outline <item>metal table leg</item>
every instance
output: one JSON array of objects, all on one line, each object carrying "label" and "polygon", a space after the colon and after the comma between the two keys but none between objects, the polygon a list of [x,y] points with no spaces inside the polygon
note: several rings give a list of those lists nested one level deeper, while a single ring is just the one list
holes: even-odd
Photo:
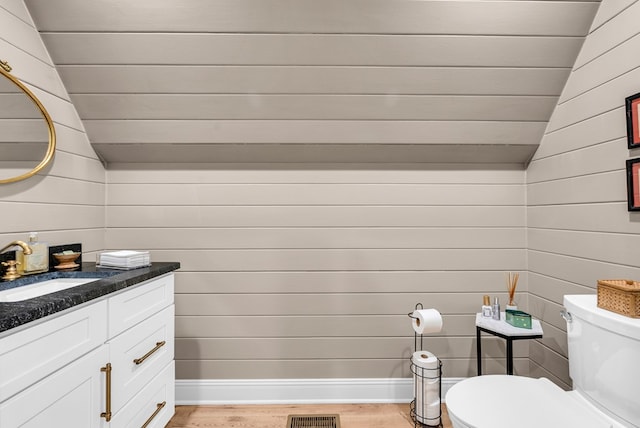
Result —
[{"label": "metal table leg", "polygon": [[481,350],[481,332],[480,328],[476,327],[476,339],[477,347],[476,345],[477,351],[477,372],[478,376],[482,375],[482,371]]},{"label": "metal table leg", "polygon": [[511,339],[507,338],[506,340],[507,344],[507,357],[506,355],[507,363],[507,374],[509,375],[513,375],[513,344]]}]

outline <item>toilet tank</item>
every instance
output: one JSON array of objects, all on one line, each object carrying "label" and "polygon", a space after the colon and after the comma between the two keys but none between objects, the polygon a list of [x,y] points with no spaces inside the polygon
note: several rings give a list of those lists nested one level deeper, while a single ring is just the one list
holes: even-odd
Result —
[{"label": "toilet tank", "polygon": [[627,317],[597,307],[597,295],[565,295],[563,304],[570,316],[567,326],[569,366],[573,387],[577,392],[601,410],[616,419],[636,427],[640,425],[640,320]]}]

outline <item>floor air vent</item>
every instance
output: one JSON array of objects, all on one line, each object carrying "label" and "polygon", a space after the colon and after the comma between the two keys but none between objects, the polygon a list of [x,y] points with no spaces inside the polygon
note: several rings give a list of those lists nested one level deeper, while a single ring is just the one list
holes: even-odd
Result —
[{"label": "floor air vent", "polygon": [[289,415],[288,418],[286,428],[340,428],[339,415],[328,415],[324,414],[322,415]]}]

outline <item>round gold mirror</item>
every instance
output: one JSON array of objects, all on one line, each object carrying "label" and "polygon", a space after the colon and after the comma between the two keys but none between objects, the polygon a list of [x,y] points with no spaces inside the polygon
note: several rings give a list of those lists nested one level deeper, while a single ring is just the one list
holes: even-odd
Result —
[{"label": "round gold mirror", "polygon": [[0,73],[5,77],[0,79],[0,183],[11,183],[25,179],[34,175],[43,169],[54,157],[56,141],[54,126],[50,116],[42,104],[32,92],[21,82],[9,73],[12,69],[6,62],[0,61]]}]

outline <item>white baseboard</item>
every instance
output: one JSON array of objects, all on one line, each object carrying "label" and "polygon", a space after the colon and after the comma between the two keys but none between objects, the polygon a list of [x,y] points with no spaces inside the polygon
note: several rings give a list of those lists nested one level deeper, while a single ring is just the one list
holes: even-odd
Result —
[{"label": "white baseboard", "polygon": [[[413,382],[411,378],[367,379],[349,378],[345,379],[305,379],[201,380],[176,380],[176,404],[181,405],[246,404],[319,404],[342,403],[407,403],[413,400]],[[442,393],[443,401],[449,388],[464,378],[442,378]]]}]

